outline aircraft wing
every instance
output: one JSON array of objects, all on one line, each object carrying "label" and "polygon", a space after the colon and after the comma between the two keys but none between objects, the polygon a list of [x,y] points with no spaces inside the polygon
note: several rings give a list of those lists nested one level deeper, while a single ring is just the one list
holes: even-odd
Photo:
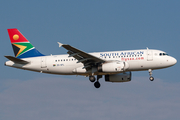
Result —
[{"label": "aircraft wing", "polygon": [[84,64],[85,68],[88,68],[98,64],[101,63],[105,62],[106,61],[102,59],[87,53],[71,46],[70,45],[62,44],[58,42],[60,48],[61,46],[68,50],[69,57],[73,57],[77,59],[78,60],[77,64],[78,63],[80,62]]}]

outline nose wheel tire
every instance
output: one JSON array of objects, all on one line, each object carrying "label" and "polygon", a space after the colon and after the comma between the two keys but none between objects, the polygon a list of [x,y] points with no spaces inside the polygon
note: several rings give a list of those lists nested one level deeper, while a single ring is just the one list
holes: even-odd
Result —
[{"label": "nose wheel tire", "polygon": [[89,76],[89,80],[92,82],[96,82],[94,81],[96,80],[94,76]]},{"label": "nose wheel tire", "polygon": [[98,81],[94,83],[95,88],[99,88],[101,86],[99,82]]},{"label": "nose wheel tire", "polygon": [[149,81],[154,81],[154,77],[151,76],[149,79],[151,80]]}]

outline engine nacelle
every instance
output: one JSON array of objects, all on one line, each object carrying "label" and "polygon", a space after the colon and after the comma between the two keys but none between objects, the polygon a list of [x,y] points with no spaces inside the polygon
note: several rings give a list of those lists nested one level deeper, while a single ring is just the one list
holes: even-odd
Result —
[{"label": "engine nacelle", "polygon": [[131,81],[131,72],[124,72],[126,73],[122,73],[110,75],[105,75],[105,81],[108,82],[127,82]]},{"label": "engine nacelle", "polygon": [[102,64],[101,68],[102,72],[115,72],[126,71],[124,70],[128,69],[129,66],[127,62],[115,61],[117,62],[111,62]]}]

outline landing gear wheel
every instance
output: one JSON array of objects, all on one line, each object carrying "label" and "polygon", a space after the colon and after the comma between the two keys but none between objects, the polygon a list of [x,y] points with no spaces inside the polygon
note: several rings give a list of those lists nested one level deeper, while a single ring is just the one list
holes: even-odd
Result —
[{"label": "landing gear wheel", "polygon": [[92,82],[96,82],[94,81],[96,80],[94,76],[89,76],[89,80]]},{"label": "landing gear wheel", "polygon": [[154,81],[154,77],[151,76],[149,79],[151,80],[149,81]]},{"label": "landing gear wheel", "polygon": [[152,77],[152,69],[147,70],[149,71],[150,79],[149,77],[150,81],[154,81],[154,77]]},{"label": "landing gear wheel", "polygon": [[98,88],[101,86],[99,82],[98,81],[94,83],[94,85],[97,89]]}]

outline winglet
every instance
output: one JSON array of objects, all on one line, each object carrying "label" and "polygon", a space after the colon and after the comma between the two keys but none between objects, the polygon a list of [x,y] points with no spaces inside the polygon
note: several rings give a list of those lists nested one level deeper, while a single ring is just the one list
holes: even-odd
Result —
[{"label": "winglet", "polygon": [[63,44],[59,42],[56,42],[60,45],[59,46],[60,48]]}]

